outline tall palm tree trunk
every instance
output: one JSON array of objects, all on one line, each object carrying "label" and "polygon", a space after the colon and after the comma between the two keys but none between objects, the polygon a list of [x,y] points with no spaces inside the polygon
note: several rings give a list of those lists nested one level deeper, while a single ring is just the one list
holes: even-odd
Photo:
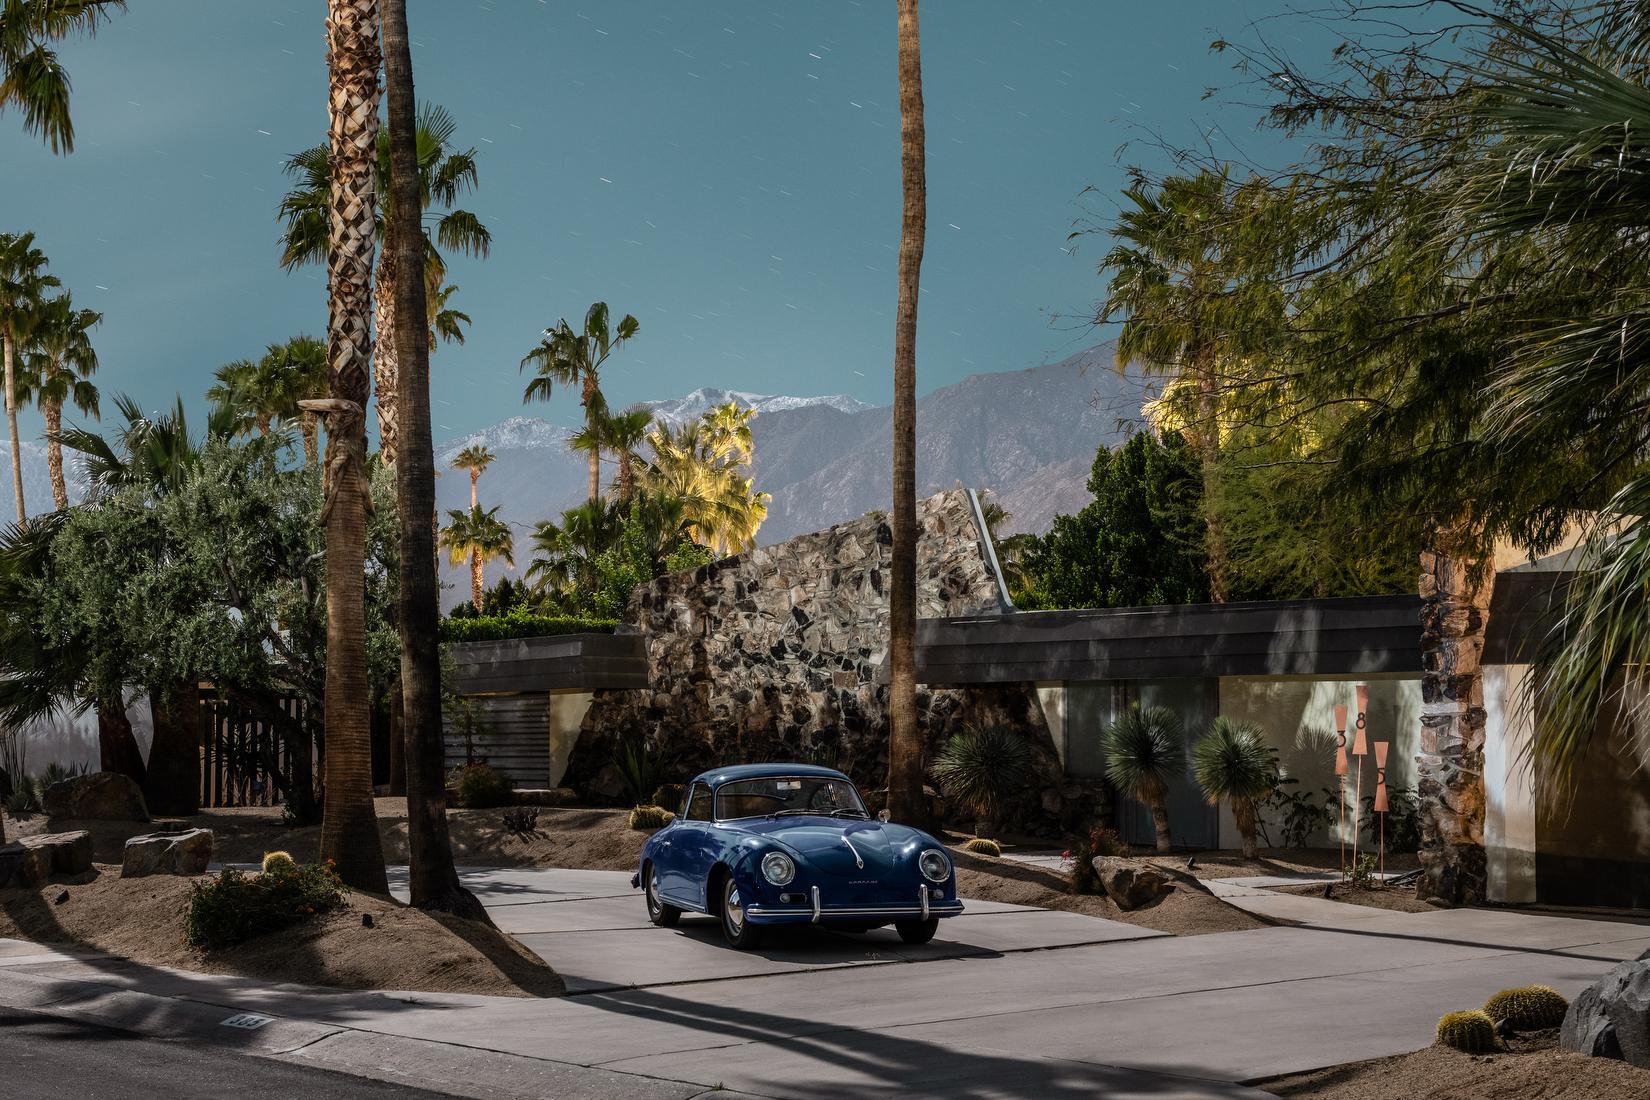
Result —
[{"label": "tall palm tree trunk", "polygon": [[1257,829],[1257,807],[1254,799],[1233,799],[1232,804],[1234,819],[1241,837],[1242,857],[1247,860],[1254,860],[1258,858],[1258,850],[1256,837]]},{"label": "tall palm tree trunk", "polygon": [[1481,904],[1486,890],[1484,755],[1487,715],[1484,705],[1481,660],[1486,636],[1493,574],[1478,561],[1462,529],[1446,528],[1438,531],[1421,557],[1419,592],[1422,599],[1422,704],[1417,786],[1422,838],[1420,857],[1423,873],[1417,884],[1417,896],[1453,905]]},{"label": "tall palm tree trunk", "polygon": [[470,472],[471,492],[471,502],[472,510],[478,506],[478,484],[480,473],[479,468],[471,468]]},{"label": "tall palm tree trunk", "polygon": [[925,142],[917,0],[898,0],[898,76],[900,103],[903,212],[899,262],[894,364],[892,547],[890,602],[890,720],[888,809],[897,820],[925,824],[927,813],[922,784],[923,750],[918,726],[915,658],[917,521],[915,491],[915,394],[917,314],[921,264],[924,250],[926,211]]},{"label": "tall palm tree trunk", "polygon": [[[399,425],[404,446],[396,465],[401,561],[398,583],[398,614],[401,637],[402,730],[404,735],[408,802],[411,904],[450,912],[487,922],[486,909],[459,883],[452,854],[443,775],[444,741],[441,719],[438,629],[440,587],[436,573],[434,459],[430,417],[425,285],[423,278],[406,278],[396,287]],[[415,102],[405,0],[384,0],[383,23],[391,150],[391,184],[398,216],[391,242],[402,270],[417,271],[423,255],[417,164]]]},{"label": "tall palm tree trunk", "polygon": [[318,417],[313,411],[303,410],[301,417],[301,432],[306,465],[312,467],[318,464],[319,458],[319,447],[318,443],[319,429]]},{"label": "tall palm tree trunk", "polygon": [[396,330],[395,304],[397,291],[397,264],[394,249],[387,241],[379,259],[374,294],[375,335],[374,366],[380,461],[386,468],[393,468],[398,460],[399,446],[398,394],[399,370]]},{"label": "tall palm tree trunk", "polygon": [[48,468],[55,508],[59,510],[67,508],[68,503],[62,446],[58,439],[62,426],[62,407],[59,401],[46,401],[43,410],[47,438]]},{"label": "tall palm tree trunk", "polygon": [[0,351],[3,351],[4,397],[5,410],[9,432],[16,519],[19,524],[26,522],[26,515],[21,467],[21,451],[16,404],[15,343],[11,322],[7,320],[0,330]]},{"label": "tall palm tree trunk", "polygon": [[333,861],[343,882],[358,889],[387,893],[387,880],[373,802],[368,678],[365,655],[364,568],[365,521],[370,502],[366,466],[364,420],[370,389],[372,280],[375,227],[375,183],[379,53],[377,0],[328,0],[330,197],[328,362],[331,398],[307,405],[326,417],[328,486],[321,517],[326,529],[327,655],[324,691],[325,783],[320,856]]},{"label": "tall palm tree trunk", "polygon": [[472,587],[472,601],[475,608],[478,612],[482,610],[484,590],[484,563],[481,551],[475,548],[471,555]]},{"label": "tall palm tree trunk", "polygon": [[1211,350],[1197,353],[1194,365],[1199,421],[1193,436],[1200,462],[1205,522],[1205,546],[1211,603],[1225,603],[1229,596],[1229,570],[1220,487],[1220,433],[1218,383],[1215,376]]},{"label": "tall palm tree trunk", "polygon": [[[586,373],[583,380],[583,389],[582,404],[586,412],[586,424],[594,440],[596,424],[596,407],[597,381],[594,374]],[[599,501],[601,496],[600,473],[600,446],[592,446],[589,452],[588,477],[588,498],[593,503]]]}]

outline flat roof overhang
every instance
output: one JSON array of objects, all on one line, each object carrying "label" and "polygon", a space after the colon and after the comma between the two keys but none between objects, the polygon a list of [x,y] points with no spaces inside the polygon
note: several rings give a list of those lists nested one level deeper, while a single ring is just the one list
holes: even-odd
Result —
[{"label": "flat roof overhang", "polygon": [[646,655],[640,634],[579,633],[564,635],[450,643],[445,647],[453,663],[453,689],[464,694],[523,694],[635,689],[649,687]]},{"label": "flat roof overhang", "polygon": [[1024,612],[922,620],[917,624],[917,681],[935,686],[1044,681],[1293,676],[1421,675],[1419,596],[1397,595],[1327,599]]}]

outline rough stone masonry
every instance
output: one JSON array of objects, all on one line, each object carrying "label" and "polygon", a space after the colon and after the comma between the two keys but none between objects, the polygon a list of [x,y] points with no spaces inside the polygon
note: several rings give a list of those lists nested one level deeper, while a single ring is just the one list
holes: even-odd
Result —
[{"label": "rough stone masonry", "polygon": [[[564,782],[590,797],[617,799],[623,788],[614,759],[620,743],[640,739],[669,760],[674,781],[719,764],[771,760],[812,760],[843,769],[868,791],[886,786],[889,693],[883,672],[889,638],[888,582],[892,536],[886,516],[872,512],[861,519],[657,579],[634,594],[621,629],[637,629],[645,640],[650,689],[598,692],[583,722]],[[931,754],[946,737],[970,726],[1007,725],[1019,730],[1037,748],[1038,777],[1004,824],[1046,832],[1076,831],[1104,814],[1103,789],[1064,777],[1032,684],[962,690],[918,690],[920,724]],[[919,502],[918,619],[997,612],[996,588],[964,490],[951,490]]]}]

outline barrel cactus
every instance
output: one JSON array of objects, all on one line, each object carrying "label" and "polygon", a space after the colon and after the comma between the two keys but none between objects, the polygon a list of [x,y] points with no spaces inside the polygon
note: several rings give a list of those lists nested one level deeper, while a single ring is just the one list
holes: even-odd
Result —
[{"label": "barrel cactus", "polygon": [[1448,1013],[1440,1019],[1437,1029],[1437,1042],[1454,1049],[1470,1053],[1480,1053],[1497,1049],[1497,1039],[1494,1020],[1481,1009]]},{"label": "barrel cactus", "polygon": [[1001,846],[996,842],[987,838],[975,837],[967,841],[963,846],[966,851],[976,854],[992,857],[999,857],[1001,853]]},{"label": "barrel cactus", "polygon": [[646,831],[662,828],[675,816],[669,811],[657,805],[638,805],[630,812],[629,823],[631,830]]},{"label": "barrel cactus", "polygon": [[287,851],[273,851],[265,854],[262,861],[261,870],[263,874],[275,876],[294,874],[298,869],[295,860]]},{"label": "barrel cactus", "polygon": [[1491,996],[1484,1006],[1484,1012],[1494,1020],[1503,1021],[1516,1030],[1539,1030],[1562,1025],[1568,1006],[1567,1000],[1555,990],[1542,984],[1522,987],[1502,990]]}]

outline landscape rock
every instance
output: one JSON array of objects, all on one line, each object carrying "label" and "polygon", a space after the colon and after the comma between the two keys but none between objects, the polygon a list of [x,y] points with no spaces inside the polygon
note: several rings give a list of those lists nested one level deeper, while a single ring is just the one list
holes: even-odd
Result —
[{"label": "landscape rock", "polygon": [[1619,1059],[1650,1070],[1650,959],[1641,958],[1616,965],[1572,1001],[1561,1026],[1559,1045],[1563,1049],[1591,1056]]},{"label": "landscape rock", "polygon": [[74,875],[91,870],[94,851],[92,835],[86,829],[67,832],[44,834],[20,838],[18,843],[26,847],[39,848],[46,852],[50,862],[51,873],[62,875]]},{"label": "landscape rock", "polygon": [[149,822],[150,816],[140,787],[127,776],[112,772],[100,772],[63,780],[48,787],[42,797],[43,810],[48,817],[54,819],[129,821]]},{"label": "landscape rock", "polygon": [[1117,857],[1098,856],[1093,858],[1092,863],[1100,882],[1108,897],[1122,910],[1129,911],[1154,902],[1173,888],[1170,878],[1162,873],[1128,859]]},{"label": "landscape rock", "polygon": [[175,832],[162,832],[133,837],[126,841],[123,852],[121,878],[133,878],[162,874],[191,876],[204,873],[212,858],[214,835],[209,829],[188,829]]},{"label": "landscape rock", "polygon": [[514,804],[522,806],[561,807],[574,805],[577,801],[577,793],[566,786],[546,789],[517,789],[513,791]]},{"label": "landscape rock", "polygon": [[50,849],[28,846],[15,842],[0,847],[0,888],[15,887],[31,888],[40,886],[46,882],[51,873],[52,855]]}]

